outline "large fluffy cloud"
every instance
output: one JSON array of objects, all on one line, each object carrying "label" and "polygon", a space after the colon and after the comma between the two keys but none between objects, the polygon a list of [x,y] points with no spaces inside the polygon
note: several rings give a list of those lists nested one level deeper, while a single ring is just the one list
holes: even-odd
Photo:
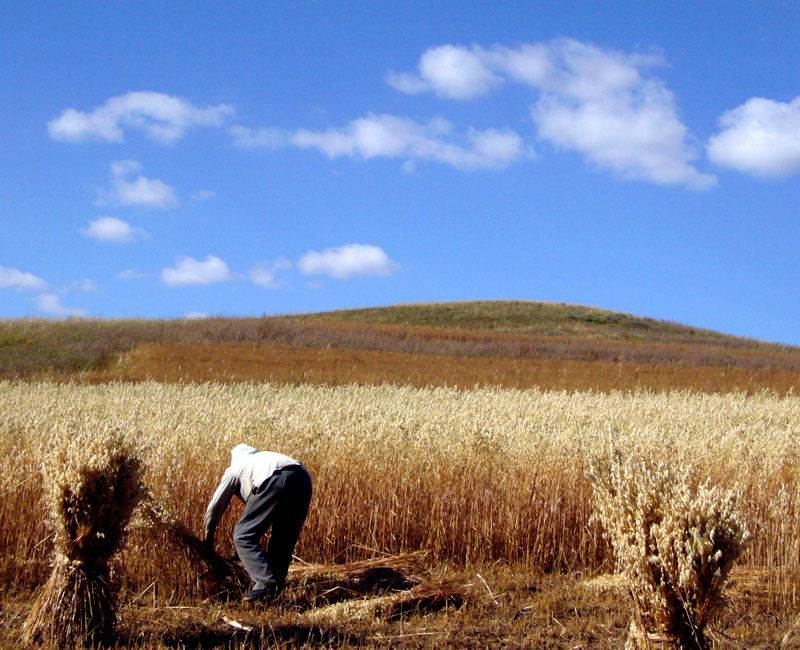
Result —
[{"label": "large fluffy cloud", "polygon": [[151,138],[166,143],[172,142],[182,137],[188,129],[200,126],[219,126],[235,112],[231,106],[223,104],[201,108],[193,105],[184,99],[152,91],[137,91],[110,98],[102,105],[89,112],[83,112],[70,108],[63,111],[61,115],[46,124],[51,137],[57,140],[76,142],[88,140],[122,141],[124,127],[142,130]]},{"label": "large fluffy cloud", "polygon": [[298,263],[299,270],[306,275],[326,275],[340,279],[364,275],[389,276],[399,270],[399,265],[390,259],[382,249],[376,246],[360,244],[348,244],[340,247],[328,248],[321,252],[310,251],[303,256]]},{"label": "large fluffy cloud", "polygon": [[24,272],[14,268],[0,266],[0,288],[11,288],[21,290],[28,290],[35,291],[44,289],[49,285],[43,279],[30,273]]},{"label": "large fluffy cloud", "polygon": [[317,149],[330,157],[349,156],[370,159],[378,157],[426,160],[448,164],[463,170],[491,168],[502,168],[520,159],[524,155],[522,139],[512,130],[471,130],[460,139],[454,137],[452,126],[444,119],[434,119],[424,123],[392,115],[370,115],[354,120],[342,128],[331,128],[324,131],[299,130],[290,137],[290,143],[297,147]]},{"label": "large fluffy cloud", "polygon": [[159,179],[151,179],[141,175],[141,166],[138,162],[131,160],[125,160],[111,163],[111,184],[108,190],[100,192],[98,203],[103,204],[109,204],[121,206],[137,206],[166,209],[178,205],[178,200],[174,189]]},{"label": "large fluffy cloud", "polygon": [[233,279],[233,275],[225,262],[216,256],[210,255],[203,262],[190,257],[184,257],[173,267],[163,269],[161,273],[161,279],[167,286],[176,287],[194,285],[205,285],[227,281]]},{"label": "large fluffy cloud", "polygon": [[96,219],[91,221],[87,227],[80,232],[86,236],[102,241],[121,243],[131,243],[142,237],[146,236],[146,232],[141,229],[132,227],[128,222],[114,217],[105,216],[101,216]]},{"label": "large fluffy cloud", "polygon": [[698,171],[692,163],[698,155],[685,126],[679,118],[674,97],[661,80],[646,72],[661,60],[654,56],[631,55],[598,47],[571,39],[558,39],[551,42],[528,44],[513,48],[496,46],[488,50],[447,45],[430,49],[421,56],[417,74],[389,75],[388,83],[405,92],[433,91],[444,97],[467,99],[487,92],[500,78],[528,85],[538,93],[531,110],[539,138],[561,148],[578,151],[595,163],[626,178],[647,180],[662,184],[676,184],[705,189],[717,183],[715,177]]},{"label": "large fluffy cloud", "polygon": [[708,145],[708,155],[715,164],[762,177],[778,177],[800,172],[800,96],[788,103],[755,97],[738,107],[723,114],[719,121],[721,130],[710,139]]}]

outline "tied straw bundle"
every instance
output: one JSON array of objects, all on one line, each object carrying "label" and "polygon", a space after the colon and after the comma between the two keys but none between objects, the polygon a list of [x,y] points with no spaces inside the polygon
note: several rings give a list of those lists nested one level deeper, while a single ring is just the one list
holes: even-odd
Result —
[{"label": "tied straw bundle", "polygon": [[618,565],[626,581],[632,607],[632,616],[625,650],[650,650],[654,648],[673,648],[683,650],[709,650],[711,644],[704,633],[708,624],[724,605],[722,592],[733,564],[743,553],[750,537],[738,508],[738,493],[705,483],[697,485],[690,467],[674,470],[665,464],[621,455],[613,449],[609,458],[597,460],[590,471],[594,489],[596,516],[602,524],[605,537],[614,549]]},{"label": "tied straw bundle", "polygon": [[35,602],[23,628],[25,645],[42,642],[62,647],[78,643],[95,644],[112,642],[115,634],[118,589],[110,574],[110,561],[124,541],[128,523],[142,493],[140,457],[119,432],[109,431],[99,433],[82,430],[71,436],[65,436],[65,442],[46,460],[43,468],[49,512],[49,523],[54,532],[54,555],[51,575]]},{"label": "tied straw bundle", "polygon": [[188,553],[192,560],[207,569],[200,577],[200,584],[203,592],[208,596],[227,598],[237,595],[249,585],[249,579],[242,566],[217,554],[212,548],[208,546],[189,528],[184,524],[154,496],[148,492],[144,497],[135,517],[134,526],[146,535],[161,535],[178,548]]}]

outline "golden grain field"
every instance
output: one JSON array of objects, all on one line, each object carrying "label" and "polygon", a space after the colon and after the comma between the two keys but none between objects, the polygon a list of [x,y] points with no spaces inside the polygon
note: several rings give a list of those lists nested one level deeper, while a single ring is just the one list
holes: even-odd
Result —
[{"label": "golden grain field", "polygon": [[[718,485],[741,490],[740,507],[753,539],[742,563],[747,571],[768,578],[770,598],[788,610],[800,608],[794,586],[800,573],[800,481],[800,398],[767,393],[712,395],[691,392],[579,393],[491,388],[468,390],[379,386],[283,386],[272,384],[112,384],[92,386],[0,381],[0,577],[5,592],[33,587],[46,578],[52,543],[44,522],[42,461],[63,438],[87,431],[118,430],[142,450],[147,487],[185,523],[200,532],[204,509],[235,444],[242,442],[287,453],[304,461],[314,477],[313,507],[295,554],[306,561],[329,562],[427,548],[437,562],[455,567],[500,561],[544,571],[611,569],[611,555],[592,516],[592,490],[586,472],[592,459],[610,447],[693,469],[699,482],[709,477]],[[149,587],[148,597],[179,598],[194,593],[196,573],[183,555],[148,543],[134,533],[123,556],[127,588],[136,594]],[[224,550],[237,513],[229,512],[217,537]]]}]

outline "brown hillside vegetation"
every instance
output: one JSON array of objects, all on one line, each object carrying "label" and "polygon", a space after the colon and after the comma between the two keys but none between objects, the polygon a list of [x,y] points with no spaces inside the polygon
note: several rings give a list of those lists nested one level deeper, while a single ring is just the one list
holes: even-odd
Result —
[{"label": "brown hillside vegetation", "polygon": [[83,378],[90,382],[155,380],[163,382],[210,381],[218,382],[267,381],[290,384],[318,384],[341,385],[350,383],[472,387],[489,385],[522,389],[535,387],[557,390],[623,390],[646,389],[654,390],[695,389],[705,392],[758,391],[765,389],[785,394],[800,386],[800,374],[790,371],[761,368],[643,363],[564,359],[518,359],[498,357],[462,357],[365,350],[220,343],[199,344],[143,345],[126,354],[120,362],[104,370],[84,374]]},{"label": "brown hillside vegetation", "polygon": [[800,349],[738,338],[676,324],[584,307],[545,303],[500,301],[414,305],[315,314],[300,317],[218,318],[196,321],[0,320],[0,378],[28,378],[81,379],[93,382],[154,379],[161,381],[274,381],[282,383],[407,383],[417,386],[488,385],[576,390],[606,390],[640,388],[659,390],[692,388],[708,392],[769,389],[784,394],[800,385]]},{"label": "brown hillside vegetation", "polygon": [[335,321],[417,325],[462,329],[554,335],[575,335],[593,337],[629,339],[668,339],[679,340],[688,336],[703,341],[736,341],[740,344],[744,341],[709,330],[698,329],[679,324],[586,306],[543,302],[498,300],[440,303],[401,304],[396,306],[333,311],[311,314],[307,317]]}]

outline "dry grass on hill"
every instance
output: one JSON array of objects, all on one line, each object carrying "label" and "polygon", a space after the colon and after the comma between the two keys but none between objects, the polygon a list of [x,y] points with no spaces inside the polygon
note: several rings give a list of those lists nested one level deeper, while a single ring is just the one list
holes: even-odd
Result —
[{"label": "dry grass on hill", "polygon": [[[216,382],[272,382],[290,384],[316,384],[343,385],[352,383],[427,386],[496,386],[521,389],[536,387],[548,390],[599,391],[646,389],[660,391],[692,389],[710,393],[739,391],[756,392],[767,389],[783,395],[800,388],[800,372],[763,368],[662,364],[561,359],[522,359],[445,356],[382,351],[244,344],[208,343],[175,345],[151,344],[141,346],[121,356],[119,361],[102,370],[82,373],[80,378],[93,384],[111,381]],[[75,375],[69,374],[60,378],[71,380]]]},{"label": "dry grass on hill", "polygon": [[341,385],[348,383],[475,386],[494,385],[506,387],[580,390],[651,389],[655,390],[694,389],[711,392],[774,390],[781,394],[800,388],[800,349],[725,336],[670,323],[577,306],[516,302],[473,303],[403,306],[312,315],[306,317],[216,318],[199,321],[101,321],[71,320],[55,322],[30,320],[0,321],[0,378],[43,378],[97,382],[114,380],[207,381],[266,381]]},{"label": "dry grass on hill", "polygon": [[[499,302],[404,306],[352,312],[335,312],[307,317],[215,318],[200,321],[96,320],[69,320],[65,321],[13,320],[0,321],[0,378],[32,378],[111,369],[129,352],[146,345],[174,345],[241,344],[391,353],[464,359],[523,360],[542,362],[578,362],[619,364],[622,372],[650,367],[718,369],[763,373],[754,384],[759,385],[765,373],[777,375],[765,385],[781,390],[794,381],[786,375],[800,376],[800,349],[735,338],[673,324],[577,306],[516,302]],[[391,357],[375,358],[376,363],[385,365]],[[423,359],[415,364],[416,372],[427,363]],[[686,387],[686,382],[676,381],[674,387]],[[737,379],[731,387],[746,387]],[[468,376],[463,385],[475,383]],[[549,382],[545,386],[563,386]]]}]

